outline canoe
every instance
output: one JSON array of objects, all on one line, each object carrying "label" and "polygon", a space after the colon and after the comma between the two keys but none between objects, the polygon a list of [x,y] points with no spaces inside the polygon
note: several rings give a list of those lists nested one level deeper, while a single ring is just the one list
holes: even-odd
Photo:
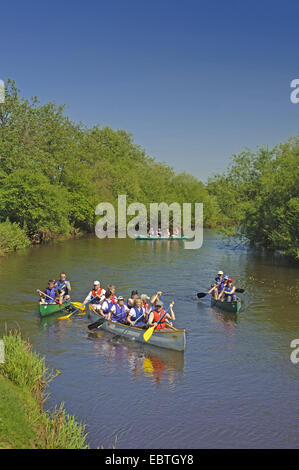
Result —
[{"label": "canoe", "polygon": [[134,327],[130,327],[120,323],[107,320],[103,319],[103,323],[100,329],[107,331],[116,335],[122,335],[122,338],[124,338],[139,342],[148,344],[162,348],[178,351],[184,351],[186,344],[186,337],[185,330],[171,329],[162,329],[154,332],[148,342],[144,342],[143,336],[146,330],[140,328]]},{"label": "canoe", "polygon": [[241,301],[239,300],[230,302],[217,300],[212,297],[211,298],[211,305],[212,307],[216,307],[222,310],[232,313],[239,313],[241,308]]},{"label": "canoe", "polygon": [[183,236],[177,237],[179,236],[172,236],[168,237],[160,236],[162,237],[156,236],[148,236],[136,235],[135,239],[138,240],[186,240],[191,238],[189,237]]},{"label": "canoe", "polygon": [[59,312],[63,310],[67,307],[71,305],[70,302],[65,302],[61,305],[57,303],[50,304],[52,303],[39,304],[39,311],[41,316],[44,317]]}]

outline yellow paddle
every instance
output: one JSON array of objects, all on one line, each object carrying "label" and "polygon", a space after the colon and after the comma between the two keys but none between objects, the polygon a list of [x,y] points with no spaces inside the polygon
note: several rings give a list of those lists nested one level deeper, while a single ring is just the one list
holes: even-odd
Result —
[{"label": "yellow paddle", "polygon": [[[79,310],[83,308],[83,306],[81,303],[80,306],[77,308],[72,312],[67,315],[60,317],[57,318],[59,319],[66,319],[68,318]],[[97,296],[93,297],[84,305],[85,306],[84,307],[94,300],[96,297]]]},{"label": "yellow paddle", "polygon": [[[168,312],[170,307],[171,306],[169,306],[167,310],[164,313],[157,323],[158,324],[147,329],[148,330],[144,333],[143,337],[146,342],[150,339],[156,327],[161,321]],[[174,301],[172,301],[170,305],[174,305]]]}]

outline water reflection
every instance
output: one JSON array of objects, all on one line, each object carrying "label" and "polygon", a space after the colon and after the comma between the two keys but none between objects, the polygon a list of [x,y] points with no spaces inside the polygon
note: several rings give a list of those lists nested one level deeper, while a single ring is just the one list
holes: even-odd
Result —
[{"label": "water reflection", "polygon": [[116,369],[121,369],[126,366],[133,379],[137,381],[145,377],[150,379],[159,390],[166,386],[171,388],[175,385],[175,380],[182,375],[184,368],[184,352],[172,351],[156,347],[150,345],[136,344],[131,341],[121,338],[114,339],[112,335],[104,331],[88,332],[88,338],[92,341],[95,354],[101,356],[101,360],[104,359],[108,373]]}]

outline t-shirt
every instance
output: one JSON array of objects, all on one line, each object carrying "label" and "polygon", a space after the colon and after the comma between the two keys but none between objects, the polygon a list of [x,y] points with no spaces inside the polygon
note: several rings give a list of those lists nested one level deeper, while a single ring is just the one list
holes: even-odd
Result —
[{"label": "t-shirt", "polygon": [[112,303],[112,308],[110,304],[110,302],[113,302],[111,301],[109,301],[109,304],[107,300],[104,300],[102,304],[101,308],[103,311],[103,312],[108,314],[110,311],[110,307],[111,307],[112,309],[114,305]]}]

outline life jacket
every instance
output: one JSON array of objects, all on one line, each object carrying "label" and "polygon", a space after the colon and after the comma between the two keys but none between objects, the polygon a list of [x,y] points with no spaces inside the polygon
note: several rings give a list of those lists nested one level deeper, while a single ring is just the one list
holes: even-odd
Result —
[{"label": "life jacket", "polygon": [[[155,310],[153,310],[154,318],[154,323],[157,323],[164,314],[166,310],[162,309],[161,313],[159,313]],[[156,328],[157,329],[162,329],[166,327],[166,322],[165,315],[162,320],[159,323]]]},{"label": "life jacket", "polygon": [[[138,306],[134,306],[133,308],[135,311],[135,317],[133,321],[134,321],[135,325],[144,325],[145,321],[145,315],[142,314],[145,314],[145,311],[143,307],[140,307],[140,311],[137,307]],[[142,315],[142,318],[139,322],[138,320]]]},{"label": "life jacket", "polygon": [[[218,293],[222,293],[221,292],[223,289],[224,285],[224,281],[221,281],[220,285],[218,287]],[[219,281],[220,283],[220,280]]]},{"label": "life jacket", "polygon": [[226,287],[224,292],[225,296],[227,296],[231,295],[233,290],[233,286],[229,287],[231,288]]},{"label": "life jacket", "polygon": [[99,291],[92,290],[92,297],[96,297],[91,303],[94,304],[99,304],[100,302],[100,298],[95,296],[100,296],[103,289],[101,288],[99,289],[97,290]]},{"label": "life jacket", "polygon": [[46,295],[52,298],[54,300],[50,300],[47,296],[45,299],[45,302],[48,303],[57,303],[55,302],[56,296],[56,292],[54,287],[51,289],[50,289],[47,287],[45,291]]},{"label": "life jacket", "polygon": [[104,304],[105,300],[108,304],[108,308],[104,310],[103,311],[106,316],[110,311],[113,305],[114,305],[111,299],[110,301],[107,299],[106,298],[103,302]]},{"label": "life jacket", "polygon": [[66,280],[64,281],[58,280],[57,288],[61,290],[64,290],[65,294],[65,295],[69,295],[69,292],[66,282],[69,282]]},{"label": "life jacket", "polygon": [[114,305],[116,311],[111,313],[111,319],[120,322],[125,322],[126,316],[125,305],[121,305],[123,306],[121,308],[117,303]]},{"label": "life jacket", "polygon": [[115,295],[113,295],[111,299],[114,304],[118,303],[117,302],[117,296]]}]

